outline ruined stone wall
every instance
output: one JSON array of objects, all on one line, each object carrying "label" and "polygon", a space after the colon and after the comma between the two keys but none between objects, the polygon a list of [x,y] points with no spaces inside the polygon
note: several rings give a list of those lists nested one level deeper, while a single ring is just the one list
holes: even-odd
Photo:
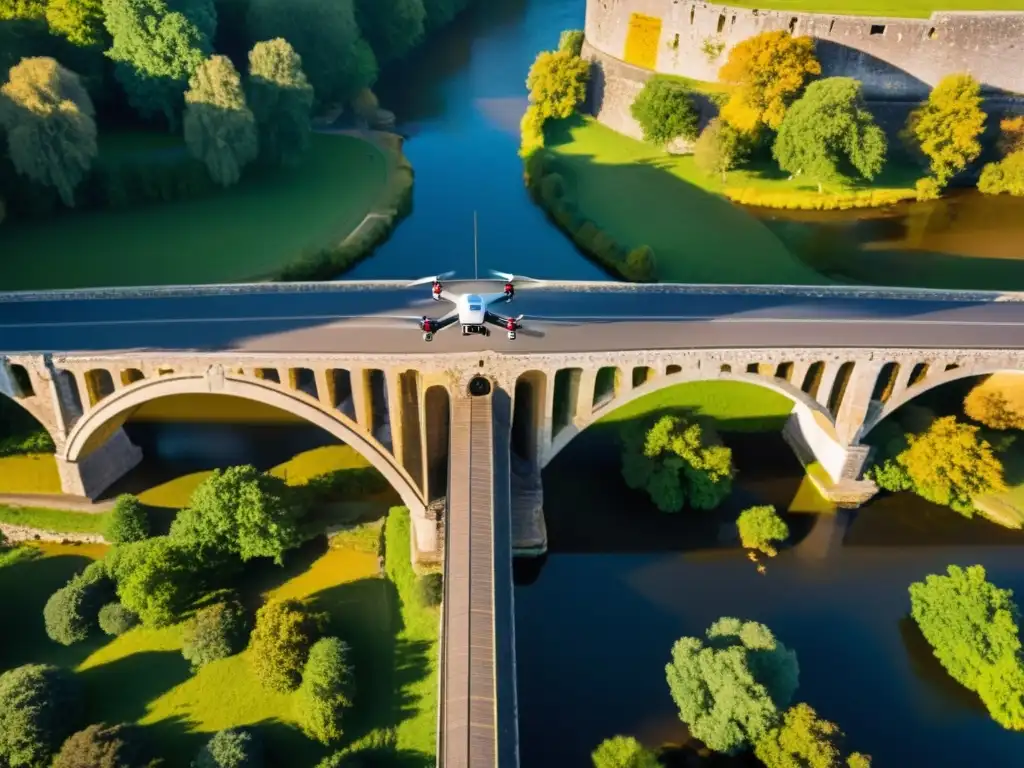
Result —
[{"label": "ruined stone wall", "polygon": [[[851,76],[863,82],[867,99],[919,100],[945,75],[956,72],[969,72],[990,91],[1024,93],[1024,13],[987,12],[967,13],[936,12],[929,19],[867,17],[747,9],[682,0],[587,0],[585,38],[594,49],[615,58],[643,64],[651,70],[713,82],[733,46],[761,32],[781,29],[815,38],[817,54],[823,68],[822,76]],[[631,19],[637,13],[648,18],[636,20],[645,30],[629,39]]]}]

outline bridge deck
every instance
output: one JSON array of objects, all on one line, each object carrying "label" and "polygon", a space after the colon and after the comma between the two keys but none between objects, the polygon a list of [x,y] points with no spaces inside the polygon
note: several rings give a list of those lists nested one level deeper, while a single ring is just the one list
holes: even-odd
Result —
[{"label": "bridge deck", "polygon": [[511,411],[507,395],[499,392],[492,396],[455,398],[452,410],[448,522],[446,526],[444,621],[439,744],[439,764],[445,768],[513,768],[518,765],[511,557],[511,523],[509,495],[509,426]]}]

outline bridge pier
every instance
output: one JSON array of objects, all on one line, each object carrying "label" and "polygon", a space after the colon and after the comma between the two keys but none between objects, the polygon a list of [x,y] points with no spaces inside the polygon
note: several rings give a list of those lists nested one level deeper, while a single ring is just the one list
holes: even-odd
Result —
[{"label": "bridge pier", "polygon": [[140,448],[132,443],[122,428],[118,429],[105,443],[75,462],[65,459],[58,454],[56,460],[63,492],[70,495],[79,496],[95,500],[113,484],[141,462],[143,454]]}]

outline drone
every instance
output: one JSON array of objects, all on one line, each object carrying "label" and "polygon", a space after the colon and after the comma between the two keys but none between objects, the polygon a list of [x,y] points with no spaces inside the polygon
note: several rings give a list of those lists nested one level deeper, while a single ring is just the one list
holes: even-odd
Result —
[{"label": "drone", "polygon": [[491,270],[491,274],[505,283],[502,292],[479,294],[454,294],[445,290],[442,281],[452,276],[454,271],[409,282],[410,287],[431,283],[431,296],[434,301],[446,301],[454,305],[453,309],[438,319],[433,319],[425,315],[415,319],[418,323],[425,342],[431,342],[436,333],[457,322],[461,324],[463,336],[475,335],[490,336],[488,324],[505,329],[509,341],[515,340],[524,315],[504,316],[491,311],[492,306],[513,301],[515,294],[515,281],[520,280],[538,281],[528,278]]}]

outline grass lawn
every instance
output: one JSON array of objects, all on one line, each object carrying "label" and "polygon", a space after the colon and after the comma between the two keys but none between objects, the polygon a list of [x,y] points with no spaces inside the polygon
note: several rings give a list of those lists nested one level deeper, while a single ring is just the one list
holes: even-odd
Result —
[{"label": "grass lawn", "polygon": [[[0,569],[1,615],[4,626],[18,626],[18,631],[0,635],[0,670],[30,662],[48,662],[74,667],[87,688],[89,722],[138,722],[169,768],[185,768],[211,732],[231,726],[254,725],[262,734],[274,763],[305,768],[330,751],[306,739],[294,725],[291,696],[265,691],[252,675],[246,652],[212,663],[193,674],[180,654],[183,624],[157,629],[137,628],[114,640],[98,637],[67,649],[49,641],[43,632],[41,612],[48,595],[91,560],[102,556],[105,548],[38,545],[38,558],[22,558]],[[409,513],[396,509],[387,521],[387,579],[379,575],[376,555],[357,547],[324,547],[322,539],[290,555],[283,569],[264,564],[248,566],[240,587],[256,599],[303,599],[330,616],[328,632],[344,638],[352,647],[357,689],[356,705],[346,719],[346,739],[337,747],[363,743],[394,746],[410,765],[431,766],[436,723],[438,610],[418,608],[413,601],[414,577],[409,559]]]},{"label": "grass lawn", "polygon": [[62,533],[72,533],[103,534],[109,513],[95,513],[68,511],[51,509],[0,505],[0,522],[15,525]]},{"label": "grass lawn", "polygon": [[[238,185],[212,197],[125,210],[69,213],[45,222],[6,222],[0,230],[0,284],[5,290],[134,285],[234,282],[263,278],[301,254],[341,241],[358,226],[385,188],[388,162],[379,148],[353,137],[335,135],[313,135],[311,148],[301,167],[293,170],[256,170]],[[143,140],[130,136],[125,147],[120,136],[104,146],[120,154],[136,151]]]},{"label": "grass lawn", "polygon": [[865,15],[907,17],[927,17],[934,11],[1024,11],[1024,0],[898,0],[894,3],[883,0],[845,0],[841,4],[831,0],[730,0],[729,6],[774,10],[813,12],[832,14],[837,13],[856,15]]},{"label": "grass lawn", "polygon": [[9,494],[62,494],[60,479],[53,453],[33,453],[0,457],[0,493]]},{"label": "grass lawn", "polygon": [[625,137],[591,119],[576,119],[550,125],[547,145],[558,157],[567,182],[578,198],[580,211],[618,241],[631,246],[648,244],[656,251],[659,279],[667,282],[788,284],[821,284],[829,281],[793,256],[784,244],[764,225],[753,216],[723,197],[714,182],[697,171],[690,156],[671,156],[650,145]]}]

